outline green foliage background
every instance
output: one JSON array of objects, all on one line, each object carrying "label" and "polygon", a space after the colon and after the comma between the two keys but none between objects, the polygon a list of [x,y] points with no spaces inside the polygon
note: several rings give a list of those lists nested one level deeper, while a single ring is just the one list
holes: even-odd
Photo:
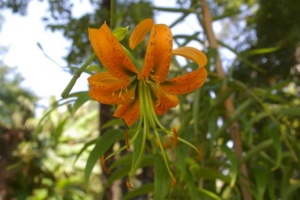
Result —
[{"label": "green foliage background", "polygon": [[[124,127],[119,120],[113,119],[99,129],[98,103],[90,101],[86,91],[71,94],[67,99],[58,100],[50,99],[49,108],[41,119],[34,118],[34,107],[37,97],[29,91],[20,87],[22,77],[1,63],[0,115],[1,175],[7,174],[0,185],[1,192],[6,191],[4,198],[29,199],[105,199],[107,191],[123,199],[134,199],[139,196],[143,199],[295,199],[300,196],[300,139],[299,38],[299,12],[300,2],[295,0],[262,0],[258,2],[249,0],[234,0],[226,1],[212,0],[208,1],[213,20],[221,26],[222,30],[218,35],[219,50],[226,77],[220,77],[215,71],[217,55],[217,49],[211,47],[208,42],[200,1],[189,1],[179,0],[174,8],[154,7],[151,1],[116,1],[115,13],[115,23],[111,21],[111,27],[129,26],[129,31],[144,18],[152,17],[160,12],[181,14],[171,23],[170,28],[180,27],[191,16],[197,19],[197,24],[192,24],[196,33],[174,35],[174,43],[180,46],[187,46],[192,42],[202,46],[209,59],[208,66],[209,76],[205,85],[195,92],[180,97],[180,105],[163,116],[161,120],[165,127],[177,127],[179,136],[202,148],[203,156],[200,162],[196,159],[198,155],[182,143],[175,148],[166,149],[177,183],[174,188],[169,188],[170,180],[166,179],[160,156],[152,154],[150,149],[145,157],[135,183],[141,186],[132,191],[124,187],[124,181],[130,169],[131,153],[129,152],[116,156],[109,166],[111,172],[105,183],[99,178],[102,173],[98,161],[103,151],[110,146],[108,141],[115,142],[114,149],[118,149],[122,142]],[[99,27],[103,21],[110,19],[110,1],[90,1],[96,10],[76,19],[72,17],[71,1],[63,1],[49,1],[49,11],[52,17],[45,20],[45,25],[55,31],[62,31],[65,37],[72,41],[69,54],[65,56],[71,73],[76,71],[93,52],[87,37],[87,27]],[[23,0],[19,5],[14,1],[1,1],[1,9],[10,9],[21,14],[25,14],[28,1]],[[185,65],[174,59],[171,68],[170,77],[198,67],[187,61]],[[92,74],[104,68],[95,60],[84,73]],[[227,116],[225,102],[230,97],[235,107],[231,114]],[[136,50],[134,56],[142,62],[144,51],[143,47]],[[241,144],[242,150],[240,158],[236,153],[237,141]],[[239,139],[232,138],[232,128],[238,129]],[[249,177],[245,177],[240,168],[245,165]],[[246,193],[242,192],[244,186],[243,177],[248,183]],[[234,59],[228,61],[227,52],[234,54]],[[121,42],[125,47],[128,43],[128,37]],[[7,74],[13,74],[14,80],[7,79]],[[88,184],[84,184],[84,173]],[[117,185],[118,190],[111,185]],[[226,85],[226,90],[221,89]]]}]

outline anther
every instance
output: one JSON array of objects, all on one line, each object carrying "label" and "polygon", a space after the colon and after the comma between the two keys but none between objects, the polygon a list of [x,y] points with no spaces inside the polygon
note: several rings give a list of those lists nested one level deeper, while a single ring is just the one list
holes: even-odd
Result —
[{"label": "anther", "polygon": [[101,165],[103,170],[108,174],[110,173],[110,171],[107,167],[105,163],[105,157],[103,156],[101,156],[100,161]]},{"label": "anther", "polygon": [[134,189],[134,188],[131,184],[129,178],[129,176],[126,181],[126,186],[130,189]]},{"label": "anther", "polygon": [[197,160],[200,161],[203,155],[203,154],[200,148],[198,147],[197,146],[198,152],[198,156]]},{"label": "anther", "polygon": [[172,128],[173,134],[173,139],[174,147],[176,147],[178,142],[178,135],[177,131],[174,127]]}]

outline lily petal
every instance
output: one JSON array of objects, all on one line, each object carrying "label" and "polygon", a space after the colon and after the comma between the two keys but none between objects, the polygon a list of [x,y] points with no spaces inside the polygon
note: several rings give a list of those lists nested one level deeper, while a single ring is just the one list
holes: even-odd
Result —
[{"label": "lily petal", "polygon": [[111,73],[107,72],[103,72],[92,75],[88,79],[89,84],[93,87],[101,88],[102,90],[106,90],[111,92],[114,91],[121,89],[123,89],[129,85],[128,83],[117,78],[112,75]]},{"label": "lily petal", "polygon": [[91,87],[89,91],[89,94],[91,98],[95,100],[104,104],[122,104],[130,102],[134,100],[135,98],[135,94],[134,89],[127,89],[129,90],[124,89],[112,91],[104,90],[101,88],[95,87]]},{"label": "lily petal", "polygon": [[138,71],[129,57],[125,52],[122,47],[122,46],[119,42],[114,36],[105,22],[99,29],[93,29],[89,28],[88,30],[89,34],[89,38],[93,48],[98,58],[107,70],[115,77],[129,83],[130,80],[130,76],[138,73]]},{"label": "lily petal", "polygon": [[118,106],[113,115],[116,117],[124,119],[125,123],[129,126],[133,125],[137,120],[139,117],[140,113],[139,108],[140,110],[139,104],[139,100],[135,100],[129,103],[118,105]]},{"label": "lily petal", "polygon": [[172,53],[174,55],[180,55],[197,63],[200,67],[204,67],[207,63],[207,58],[205,54],[199,50],[193,47],[179,47],[181,48],[174,49]]},{"label": "lily petal", "polygon": [[159,25],[154,25],[152,29],[150,34],[146,52],[145,60],[144,61],[143,66],[138,76],[138,79],[144,79],[150,75],[154,80],[158,82],[162,82],[166,79],[171,61],[172,51],[172,47],[173,43],[171,30],[167,25],[163,24],[157,24]]},{"label": "lily petal", "polygon": [[92,99],[93,99],[102,103],[107,104],[120,104],[126,102],[132,101],[135,98],[134,89],[133,87],[129,87],[127,83],[114,77],[108,72],[102,72],[93,75],[88,78],[89,83],[91,86],[89,93]]},{"label": "lily petal", "polygon": [[185,94],[195,90],[201,87],[204,83],[207,77],[207,72],[205,68],[203,67],[207,64],[207,59],[204,53],[203,53],[197,49],[192,47],[182,47],[175,50],[173,50],[173,54],[176,55],[180,55],[189,59],[195,62],[199,65],[200,68],[192,72],[186,74],[166,81],[160,84],[160,88],[166,92],[168,94],[177,95],[181,94]]},{"label": "lily petal", "polygon": [[173,95],[185,94],[193,91],[201,87],[204,83],[207,77],[207,72],[205,68],[200,68],[192,72],[166,81],[160,84],[160,87],[165,93]]},{"label": "lily petal", "polygon": [[141,43],[144,39],[148,31],[150,31],[150,30],[154,24],[154,20],[152,19],[146,19],[142,21],[134,28],[134,29],[129,39],[129,46],[132,50],[133,49]]},{"label": "lily petal", "polygon": [[167,94],[159,88],[154,88],[153,86],[152,92],[153,90],[152,97],[154,101],[154,108],[157,115],[161,115],[163,114],[171,108],[177,106],[179,102],[177,96],[173,95],[169,95]]}]

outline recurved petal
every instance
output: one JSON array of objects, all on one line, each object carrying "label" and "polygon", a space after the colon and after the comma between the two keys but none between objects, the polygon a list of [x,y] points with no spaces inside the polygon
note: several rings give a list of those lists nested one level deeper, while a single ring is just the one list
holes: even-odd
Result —
[{"label": "recurved petal", "polygon": [[207,58],[205,54],[199,50],[193,47],[179,47],[181,48],[174,49],[172,53],[172,54],[177,55],[179,55],[191,60],[197,63],[200,67],[204,67],[207,63]]},{"label": "recurved petal", "polygon": [[197,89],[201,87],[204,83],[207,77],[207,72],[205,68],[203,67],[206,65],[207,61],[206,55],[202,52],[195,48],[191,47],[183,47],[173,50],[173,54],[176,55],[180,55],[189,59],[195,62],[199,65],[198,69],[192,72],[186,74],[166,81],[160,84],[161,89],[165,91],[166,93],[174,95],[183,94],[188,93]]},{"label": "recurved petal", "polygon": [[151,31],[147,47],[145,59],[140,73],[138,78],[141,80],[151,75],[153,79],[158,82],[162,82],[166,79],[171,61],[173,41],[172,38],[172,34],[170,29],[167,25],[163,24],[157,24],[159,25],[154,25]]},{"label": "recurved petal", "polygon": [[106,90],[111,92],[114,91],[121,89],[122,89],[128,86],[128,83],[115,77],[111,74],[108,72],[103,72],[92,75],[88,79],[88,81],[91,86],[91,87],[95,87],[100,88],[103,90]]},{"label": "recurved petal", "polygon": [[133,49],[141,43],[144,39],[148,31],[150,31],[150,30],[154,24],[154,20],[152,19],[146,19],[142,21],[134,28],[134,29],[129,39],[129,46],[132,50]]},{"label": "recurved petal", "polygon": [[135,94],[133,89],[122,89],[113,91],[105,90],[101,89],[103,88],[93,87],[93,85],[90,89],[89,94],[91,98],[95,100],[104,104],[121,104],[130,102],[134,100],[135,98]]},{"label": "recurved petal", "polygon": [[139,107],[139,100],[137,99],[133,101],[132,102],[119,105],[118,106],[114,113],[114,116],[120,118],[122,118],[128,126],[130,126],[134,124],[138,118],[140,114]]},{"label": "recurved petal", "polygon": [[114,77],[108,72],[102,72],[93,75],[88,78],[88,81],[91,87],[90,88],[89,94],[91,98],[102,103],[107,104],[120,104],[126,102],[132,101],[134,99],[135,95],[134,90],[134,86],[130,86],[124,81],[118,79]]},{"label": "recurved petal", "polygon": [[174,95],[169,95],[165,93],[159,88],[153,88],[152,93],[152,97],[154,100],[154,107],[156,114],[161,115],[163,114],[171,108],[177,106],[179,102],[177,97]]},{"label": "recurved petal", "polygon": [[195,90],[199,88],[203,85],[205,81],[207,76],[207,72],[205,68],[201,67],[194,71],[175,78],[166,81],[160,84],[160,88],[168,94],[174,95],[185,94]]},{"label": "recurved petal", "polygon": [[129,82],[130,76],[139,73],[133,63],[123,49],[121,44],[119,42],[114,36],[106,24],[105,22],[99,29],[95,29],[89,28],[88,30],[89,34],[89,38],[95,53],[100,61],[109,72],[115,77],[125,81]]}]

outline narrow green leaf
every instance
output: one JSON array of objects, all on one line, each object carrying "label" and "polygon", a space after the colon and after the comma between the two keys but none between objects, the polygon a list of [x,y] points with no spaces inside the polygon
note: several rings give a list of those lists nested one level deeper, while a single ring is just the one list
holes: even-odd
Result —
[{"label": "narrow green leaf", "polygon": [[163,159],[161,155],[157,153],[155,157],[155,170],[154,189],[154,200],[158,200],[167,199],[167,196],[171,187],[171,179]]},{"label": "narrow green leaf", "polygon": [[198,188],[198,189],[200,193],[205,195],[206,196],[211,198],[212,199],[218,200],[222,200],[218,195],[214,193],[202,188]]},{"label": "narrow green leaf", "polygon": [[245,51],[239,54],[244,55],[255,55],[266,54],[271,53],[280,49],[280,46],[276,46],[278,47],[262,48],[254,49]]},{"label": "narrow green leaf", "polygon": [[[285,189],[282,197],[282,199],[296,199],[300,196],[297,197],[296,195],[300,193],[298,192],[296,192],[300,190],[300,182],[298,182],[294,184],[288,186],[286,190]],[[292,194],[295,193],[294,195]],[[293,197],[295,198],[290,198]]]},{"label": "narrow green leaf", "polygon": [[188,194],[189,198],[189,199],[194,200],[198,200],[199,198],[197,188],[195,184],[195,182],[192,175],[191,176],[190,172],[186,172],[185,181],[186,184],[188,189],[189,195]]},{"label": "narrow green leaf", "polygon": [[[130,163],[131,163],[132,155],[133,154],[128,154],[121,157],[121,158],[116,160],[109,168],[114,173],[111,173],[107,182],[106,187],[108,187],[115,181],[119,179],[121,179],[127,176],[128,175],[131,168]],[[141,161],[140,168],[142,168],[148,166],[153,165],[154,161],[154,160],[153,156],[145,155],[142,162]],[[114,172],[113,170],[114,168]]]},{"label": "narrow green leaf", "polygon": [[231,88],[229,88],[225,91],[220,92],[217,96],[213,101],[213,105],[212,106],[214,107],[219,106],[219,105],[224,103],[224,102],[230,95],[233,91],[233,89]]},{"label": "narrow green leaf", "polygon": [[38,130],[44,120],[49,116],[50,116],[51,112],[52,112],[59,107],[65,105],[67,105],[73,102],[75,100],[71,100],[64,102],[63,103],[57,102],[61,104],[57,104],[51,107],[43,116],[39,121],[37,127]]},{"label": "narrow green leaf", "polygon": [[245,101],[238,107],[237,108],[232,114],[229,119],[227,119],[221,128],[215,133],[215,137],[217,138],[221,133],[225,132],[227,128],[229,128],[232,123],[238,118],[239,118],[242,113],[250,106],[253,101],[252,99],[248,99]]},{"label": "narrow green leaf", "polygon": [[[116,168],[121,166],[124,165],[130,164],[132,160],[132,155],[133,154],[129,153],[125,155],[124,155],[120,158],[115,161],[110,167],[109,165],[109,168],[111,171]],[[154,163],[154,157],[151,155],[144,155],[143,161],[142,162],[140,166],[141,167],[149,166],[150,165]]]},{"label": "narrow green leaf", "polygon": [[81,93],[76,100],[74,104],[72,109],[72,113],[75,114],[78,109],[85,103],[89,100],[91,99],[88,93],[89,92],[83,92],[85,93]]},{"label": "narrow green leaf", "polygon": [[140,166],[141,162],[143,161],[143,157],[145,153],[144,150],[145,145],[146,133],[144,132],[142,133],[140,132],[137,137],[134,141],[134,147],[132,159],[132,165],[129,176],[131,177],[134,176],[134,175],[136,171]]},{"label": "narrow green leaf", "polygon": [[124,125],[124,121],[120,120],[122,119],[117,118],[115,119],[113,119],[109,121],[108,122],[101,126],[101,130],[104,130],[108,128],[112,127],[116,125]]},{"label": "narrow green leaf", "polygon": [[83,152],[90,146],[96,143],[97,143],[97,141],[101,138],[96,138],[98,139],[94,139],[86,143],[85,144],[78,153],[75,158],[74,163],[76,163],[76,162]]},{"label": "narrow green leaf", "polygon": [[300,116],[300,108],[298,107],[292,107],[288,108],[280,108],[276,109],[276,108],[272,110],[274,114],[277,114],[278,116],[278,118],[280,118],[284,116]]},{"label": "narrow green leaf", "polygon": [[59,122],[59,123],[55,130],[53,135],[56,142],[60,139],[59,138],[62,134],[63,133],[65,124],[68,122],[69,118],[70,117],[66,117],[64,118],[60,121]]},{"label": "narrow green leaf", "polygon": [[106,132],[100,138],[94,148],[91,152],[88,158],[85,169],[84,176],[85,182],[87,186],[89,181],[89,180],[92,170],[97,162],[100,158],[109,148],[110,147],[123,136],[123,132],[119,130],[110,130]]},{"label": "narrow green leaf", "polygon": [[254,178],[256,185],[256,189],[258,197],[257,199],[263,199],[266,189],[267,185],[269,172],[265,167],[261,165],[257,165],[254,169],[253,173],[252,174]]},{"label": "narrow green leaf", "polygon": [[276,124],[272,123],[272,125],[271,123],[267,129],[268,134],[271,139],[272,137],[273,143],[273,147],[275,148],[276,154],[276,162],[275,166],[272,167],[272,170],[276,170],[279,166],[280,167],[282,160],[282,150],[280,138],[280,127]]},{"label": "narrow green leaf", "polygon": [[105,186],[106,188],[111,186],[114,181],[125,178],[129,173],[131,168],[131,166],[130,165],[127,165],[123,166],[117,169],[110,174],[107,182]]},{"label": "narrow green leaf", "polygon": [[202,179],[214,180],[219,179],[223,181],[228,183],[230,182],[230,178],[224,175],[218,170],[213,169],[209,168],[200,167],[200,169],[194,173],[196,174],[196,175]]},{"label": "narrow green leaf", "polygon": [[180,174],[180,176],[181,174],[180,179],[183,179],[185,177],[186,171],[186,159],[188,152],[189,148],[186,147],[186,145],[177,145],[179,146],[175,148],[176,154],[178,160],[177,162],[179,163],[174,166],[178,169],[177,170],[181,172]]},{"label": "narrow green leaf", "polygon": [[263,151],[265,149],[269,147],[273,144],[273,140],[271,139],[270,139],[263,141],[256,145],[251,147],[251,148],[245,156],[241,158],[240,163],[246,162],[249,159],[253,156],[254,156],[258,153]]},{"label": "narrow green leaf", "polygon": [[138,188],[131,191],[130,191],[123,196],[123,200],[125,200],[134,199],[134,198],[139,196],[148,194],[153,191],[154,187],[154,184],[153,183],[149,183],[149,184],[142,185],[142,186]]},{"label": "narrow green leaf", "polygon": [[231,179],[230,183],[230,187],[233,187],[235,184],[237,178],[238,172],[238,163],[235,155],[231,149],[224,145],[222,147],[223,152],[225,153],[228,158],[230,162],[230,175]]}]

